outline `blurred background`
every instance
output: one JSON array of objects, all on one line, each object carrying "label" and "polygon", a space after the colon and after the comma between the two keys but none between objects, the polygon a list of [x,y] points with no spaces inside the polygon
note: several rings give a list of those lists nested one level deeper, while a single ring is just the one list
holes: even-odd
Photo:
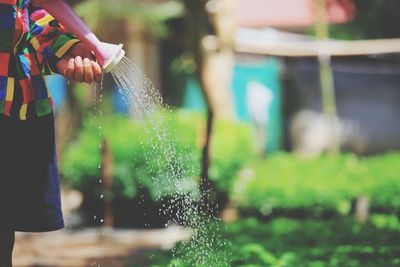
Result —
[{"label": "blurred background", "polygon": [[[162,113],[178,140],[176,149],[187,153],[196,172],[185,183],[189,190],[197,190],[203,182],[212,188],[209,201],[219,206],[214,215],[222,220],[223,237],[229,240],[223,249],[230,255],[231,266],[344,267],[383,267],[400,266],[400,85],[400,2],[395,0],[203,0],[70,0],[72,7],[102,40],[113,43],[123,43],[128,56],[149,78],[173,111]],[[188,266],[184,258],[170,250],[190,242],[191,230],[184,225],[170,225],[160,209],[180,192],[153,181],[148,165],[155,171],[164,167],[146,158],[146,150],[151,148],[151,140],[144,144],[139,140],[146,140],[146,133],[140,123],[128,117],[128,106],[110,77],[104,77],[103,101],[99,104],[93,86],[67,82],[60,75],[46,78],[56,106],[56,129],[66,229],[55,233],[37,234],[18,233],[15,260],[16,266]]]}]

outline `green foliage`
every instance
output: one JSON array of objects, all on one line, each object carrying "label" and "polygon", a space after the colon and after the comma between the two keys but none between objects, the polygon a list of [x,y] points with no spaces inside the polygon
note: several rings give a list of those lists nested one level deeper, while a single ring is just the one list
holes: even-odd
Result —
[{"label": "green foliage", "polygon": [[253,154],[253,147],[251,131],[248,125],[244,124],[239,124],[235,122],[216,120],[211,146],[211,165],[209,171],[210,178],[215,182],[220,190],[226,192],[230,192],[234,183],[236,175],[240,168],[252,158]]},{"label": "green foliage", "polygon": [[[180,186],[180,193],[190,192],[197,193],[197,182],[199,175],[199,167],[204,129],[204,118],[197,114],[181,110],[173,112],[162,111],[152,120],[134,121],[122,116],[111,116],[96,120],[92,118],[85,121],[83,129],[75,142],[70,145],[64,154],[61,171],[66,180],[75,188],[85,192],[93,190],[94,185],[99,186],[101,157],[99,145],[103,136],[109,142],[114,161],[113,174],[114,195],[134,198],[140,186],[148,189],[153,199],[178,194],[174,179],[178,178]],[[210,170],[210,176],[216,183],[220,191],[229,191],[236,173],[251,155],[251,137],[249,128],[245,125],[217,120],[215,127],[214,138],[212,145],[212,162]],[[168,135],[161,139],[156,135],[157,131]],[[153,124],[158,126],[153,128]]]},{"label": "green foliage", "polygon": [[[225,249],[231,256],[231,266],[264,267],[371,267],[379,266],[392,267],[400,265],[398,241],[400,237],[400,223],[397,217],[377,215],[378,219],[372,216],[372,222],[364,225],[359,224],[348,218],[342,218],[323,221],[319,220],[311,220],[275,219],[267,223],[263,223],[253,218],[244,219],[227,226],[226,238],[230,240]],[[171,260],[172,255],[168,253],[157,253],[156,257],[152,259],[153,267],[158,266],[185,267],[186,258],[176,256]],[[208,256],[212,258],[213,254]]]},{"label": "green foliage", "polygon": [[102,27],[103,23],[109,23],[122,20],[123,19],[134,21],[137,25],[141,25],[147,30],[154,35],[163,37],[169,32],[165,22],[172,18],[182,16],[184,9],[183,5],[177,1],[167,1],[162,3],[144,4],[143,2],[131,0],[116,0],[112,1],[100,0],[86,0],[76,6],[75,8],[77,12],[91,28],[96,29]]},{"label": "green foliage", "polygon": [[[83,129],[75,143],[71,144],[64,155],[64,159],[62,167],[62,172],[66,179],[76,188],[85,191],[94,184],[99,184],[98,182],[101,176],[101,170],[99,167],[101,163],[101,157],[99,145],[101,142],[100,132],[109,143],[113,157],[113,176],[114,194],[132,198],[136,196],[140,181],[144,187],[148,189],[153,198],[161,197],[170,194],[174,194],[177,192],[170,192],[175,188],[169,188],[167,184],[161,183],[169,177],[155,179],[154,175],[161,173],[160,169],[165,167],[168,163],[173,164],[174,158],[168,158],[149,154],[156,150],[159,155],[163,153],[168,153],[169,144],[161,143],[156,147],[145,128],[145,121],[131,121],[127,118],[122,116],[110,116],[101,120],[90,119],[86,121]],[[175,155],[182,154],[182,151],[196,152],[194,148],[195,140],[194,128],[190,128],[180,134],[182,142],[178,142],[175,146],[176,151]],[[193,115],[189,118],[182,113],[177,114],[169,122],[171,127],[182,129],[193,119]],[[182,177],[184,181],[180,182],[191,184],[193,177]],[[197,164],[195,160],[192,162],[184,162],[187,164]],[[196,159],[199,155],[187,155]],[[192,169],[196,166],[187,166],[188,169]]]},{"label": "green foliage", "polygon": [[279,154],[254,162],[241,172],[235,184],[233,196],[242,207],[255,208],[266,215],[276,208],[291,209],[308,209],[314,211],[320,211],[324,209],[329,209],[344,214],[348,213],[351,207],[351,200],[361,196],[370,197],[371,205],[375,208],[400,210],[400,165],[396,164],[400,161],[400,154],[393,153],[384,155],[360,159],[353,155],[344,155],[337,157],[322,156],[318,158],[308,159],[289,154]]}]

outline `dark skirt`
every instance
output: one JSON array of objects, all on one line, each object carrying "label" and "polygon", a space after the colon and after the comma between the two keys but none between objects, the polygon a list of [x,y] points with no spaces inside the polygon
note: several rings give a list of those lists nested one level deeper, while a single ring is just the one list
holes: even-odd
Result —
[{"label": "dark skirt", "polygon": [[54,120],[53,113],[43,117],[30,119],[25,121],[0,115],[0,230],[10,230],[28,232],[41,232],[57,230],[64,227],[60,198],[60,190],[55,148]]}]

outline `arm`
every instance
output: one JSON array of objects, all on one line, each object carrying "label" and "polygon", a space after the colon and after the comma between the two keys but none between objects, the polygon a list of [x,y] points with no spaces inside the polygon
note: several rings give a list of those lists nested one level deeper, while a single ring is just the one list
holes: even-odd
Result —
[{"label": "arm", "polygon": [[56,64],[68,51],[71,47],[80,42],[75,36],[71,34],[43,9],[37,8],[30,5],[29,7],[30,15],[29,21],[30,25],[30,43],[37,53],[37,57],[43,74],[59,73]]},{"label": "arm", "polygon": [[31,35],[30,42],[37,53],[37,57],[43,74],[55,73],[59,73],[70,79],[80,82],[85,82],[89,83],[101,80],[102,75],[100,66],[96,62],[91,50],[70,33],[43,9],[30,6],[31,13],[30,18],[30,31]]}]

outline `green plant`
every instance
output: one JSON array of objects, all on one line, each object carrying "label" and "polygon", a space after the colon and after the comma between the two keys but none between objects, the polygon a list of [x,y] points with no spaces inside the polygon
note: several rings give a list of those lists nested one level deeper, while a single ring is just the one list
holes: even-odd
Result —
[{"label": "green plant", "polygon": [[103,0],[85,0],[78,4],[75,8],[78,13],[93,30],[100,30],[105,23],[108,24],[118,22],[123,20],[136,22],[134,24],[141,26],[155,36],[164,37],[168,34],[169,30],[166,24],[166,21],[183,15],[184,9],[183,5],[177,1],[165,1],[162,3],[145,3],[141,1],[124,0],[112,1],[112,8],[110,8],[111,2]]},{"label": "green plant", "polygon": [[[204,125],[204,119],[201,115],[182,110],[172,112],[161,111],[153,118],[149,120],[130,120],[123,116],[111,115],[98,120],[91,118],[86,120],[83,128],[76,141],[70,145],[64,154],[61,169],[64,178],[75,188],[85,192],[99,190],[92,187],[95,185],[100,186],[99,181],[101,174],[101,152],[99,147],[102,137],[106,139],[110,146],[113,158],[113,192],[115,196],[122,196],[128,198],[134,198],[137,194],[139,186],[147,189],[154,200],[168,196],[190,192],[196,192],[199,173],[200,150],[202,139],[199,133]],[[215,140],[212,145],[212,163],[210,173],[211,178],[215,181],[220,191],[229,192],[236,173],[251,155],[251,136],[248,126],[232,122],[216,121]]]},{"label": "green plant", "polygon": [[[100,149],[101,139],[105,138],[110,146],[113,159],[113,190],[114,195],[132,198],[136,196],[140,184],[147,188],[154,199],[171,194],[176,194],[175,188],[169,186],[164,182],[170,177],[154,177],[163,173],[167,176],[170,172],[162,170],[169,164],[175,164],[177,159],[173,157],[168,158],[169,155],[174,156],[186,153],[188,158],[198,158],[197,152],[195,148],[195,129],[190,127],[180,133],[180,141],[174,144],[175,151],[173,154],[166,151],[173,144],[165,143],[169,141],[153,143],[152,137],[146,131],[152,127],[145,127],[146,121],[134,121],[122,116],[115,115],[100,120],[90,119],[86,121],[77,141],[70,145],[63,157],[62,172],[67,181],[74,187],[83,191],[98,183],[101,176],[101,153]],[[197,116],[184,113],[177,113],[172,118],[168,120],[170,129],[182,129]],[[197,160],[185,162],[187,170],[195,169]],[[180,177],[182,183],[192,184],[193,176],[191,177]],[[163,118],[167,119],[166,114],[161,114]],[[187,190],[194,190],[193,186]]]},{"label": "green plant", "polygon": [[331,210],[344,214],[348,213],[351,207],[351,201],[361,196],[369,197],[373,209],[385,209],[392,212],[400,209],[400,167],[397,163],[400,159],[400,154],[394,153],[366,158],[359,158],[354,155],[343,155],[336,157],[323,156],[311,159],[302,158],[294,155],[284,153],[271,156],[264,160],[258,160],[249,165],[239,175],[235,183],[235,188],[232,194],[241,207],[258,209],[262,214],[269,214],[275,209],[303,209],[316,212],[323,210]]},{"label": "green plant", "polygon": [[242,124],[232,121],[216,120],[213,139],[211,145],[211,163],[209,171],[210,178],[216,183],[219,190],[228,193],[231,191],[234,183],[236,174],[242,167],[246,163],[253,158],[253,150],[252,135],[250,127],[246,124]]},{"label": "green plant", "polygon": [[[373,215],[370,223],[363,225],[359,224],[350,218],[342,217],[329,220],[317,220],[313,219],[299,220],[280,218],[264,223],[254,218],[243,219],[227,226],[225,237],[229,240],[223,250],[230,256],[230,266],[265,267],[374,267],[378,266],[393,267],[400,265],[399,255],[400,251],[398,244],[400,225],[399,220],[394,216]],[[187,267],[192,266],[187,264],[189,255],[170,254],[171,252],[158,252],[153,254],[151,266]],[[208,257],[213,258],[212,252]],[[210,232],[210,238],[214,234]],[[216,256],[219,251],[215,251]]]}]

